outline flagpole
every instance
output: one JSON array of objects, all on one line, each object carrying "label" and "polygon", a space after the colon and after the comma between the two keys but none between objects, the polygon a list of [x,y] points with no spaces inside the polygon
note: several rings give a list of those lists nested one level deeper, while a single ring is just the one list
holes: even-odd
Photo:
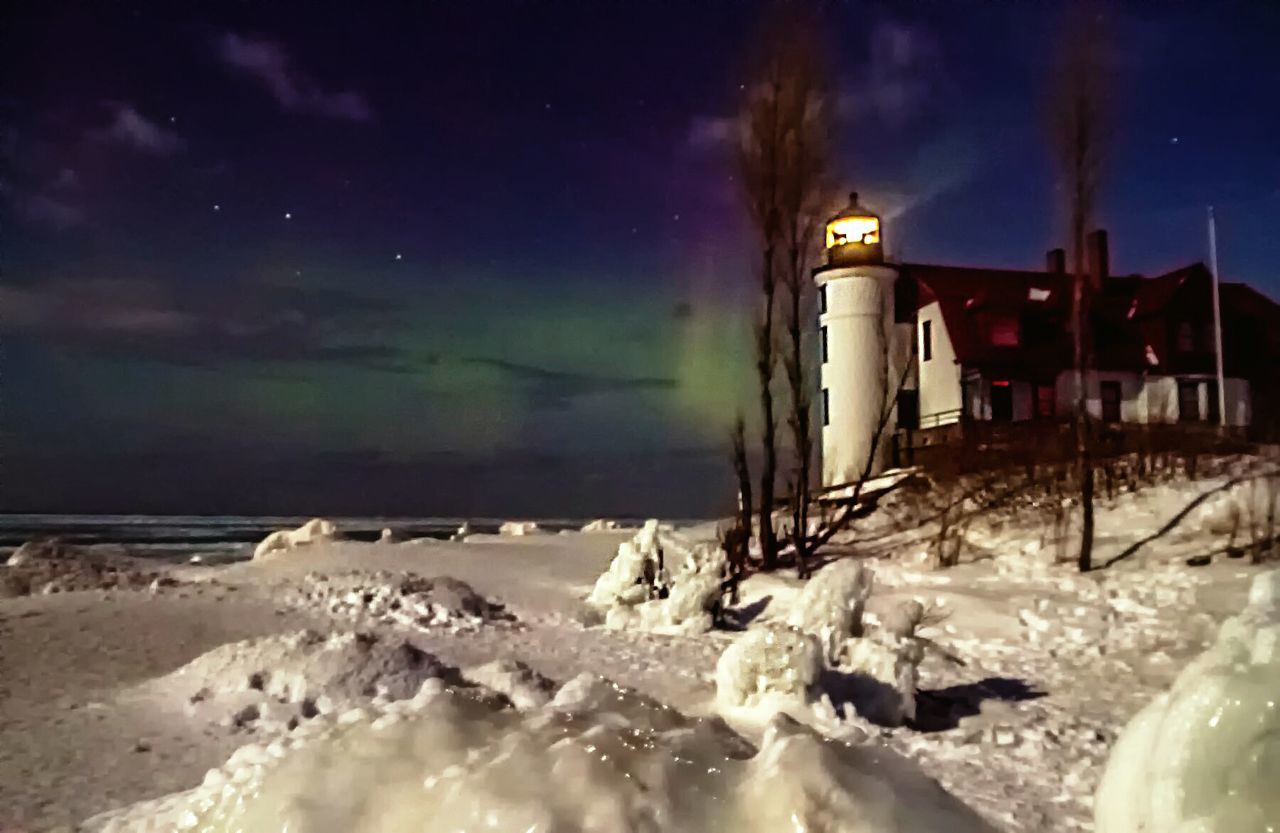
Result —
[{"label": "flagpole", "polygon": [[1225,429],[1227,421],[1223,356],[1219,279],[1219,270],[1217,254],[1215,213],[1212,206],[1208,206],[1208,223],[1212,284],[1217,391],[1219,414],[1219,426]]}]

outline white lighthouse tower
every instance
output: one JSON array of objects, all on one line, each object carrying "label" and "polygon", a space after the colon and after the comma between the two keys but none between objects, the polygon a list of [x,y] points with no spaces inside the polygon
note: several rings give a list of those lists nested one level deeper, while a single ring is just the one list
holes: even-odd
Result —
[{"label": "white lighthouse tower", "polygon": [[[903,350],[902,325],[896,325],[893,306],[898,271],[884,262],[880,217],[860,205],[855,192],[848,207],[826,223],[826,263],[813,273],[819,292],[819,320],[822,351],[820,403],[822,423],[822,486],[836,487],[858,481],[866,469],[871,456],[870,474],[878,474],[887,466],[892,454],[891,441],[894,430],[895,398],[905,362],[910,360],[910,330]],[[883,430],[876,442],[877,429],[883,424]]]}]

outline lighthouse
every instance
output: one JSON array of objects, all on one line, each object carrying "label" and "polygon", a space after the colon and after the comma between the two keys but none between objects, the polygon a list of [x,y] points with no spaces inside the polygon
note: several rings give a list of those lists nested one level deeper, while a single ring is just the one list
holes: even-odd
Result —
[{"label": "lighthouse", "polygon": [[898,323],[893,308],[898,269],[884,261],[881,218],[860,204],[854,192],[847,207],[825,224],[825,264],[813,271],[818,288],[821,352],[822,486],[835,487],[856,482],[870,464],[870,474],[876,475],[889,465],[895,423],[896,397],[906,362],[910,361],[911,326]]}]

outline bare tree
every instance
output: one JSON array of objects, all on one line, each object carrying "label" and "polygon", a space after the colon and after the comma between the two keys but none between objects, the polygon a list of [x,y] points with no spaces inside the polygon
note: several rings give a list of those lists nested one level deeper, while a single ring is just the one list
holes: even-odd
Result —
[{"label": "bare tree", "polygon": [[1081,572],[1091,570],[1094,529],[1094,478],[1089,415],[1087,405],[1086,372],[1091,360],[1089,324],[1092,291],[1086,259],[1085,238],[1093,219],[1102,165],[1105,141],[1104,95],[1106,88],[1102,18],[1095,8],[1078,13],[1065,40],[1057,72],[1052,125],[1056,163],[1064,189],[1073,263],[1072,319],[1073,363],[1076,398],[1074,413],[1075,456],[1082,511],[1081,541],[1077,563]]},{"label": "bare tree", "polygon": [[733,547],[726,547],[726,552],[730,562],[731,580],[735,596],[737,583],[746,566],[749,544],[753,523],[752,486],[751,475],[747,453],[745,423],[744,419],[740,413],[735,422],[731,435],[731,455],[738,486],[738,501],[737,532],[731,541]]},{"label": "bare tree", "polygon": [[759,539],[764,570],[777,567],[779,546],[772,521],[778,466],[777,418],[772,384],[779,354],[774,327],[779,280],[790,290],[785,322],[790,348],[782,356],[791,395],[791,413],[788,421],[795,444],[798,470],[792,480],[793,539],[799,542],[805,534],[812,452],[811,401],[804,359],[804,285],[817,231],[817,214],[822,202],[826,128],[825,95],[819,62],[815,58],[816,29],[796,6],[780,6],[766,21],[754,76],[742,104],[738,163],[747,205],[759,239],[762,311],[755,328],[756,370],[761,404],[762,460],[759,501]]}]

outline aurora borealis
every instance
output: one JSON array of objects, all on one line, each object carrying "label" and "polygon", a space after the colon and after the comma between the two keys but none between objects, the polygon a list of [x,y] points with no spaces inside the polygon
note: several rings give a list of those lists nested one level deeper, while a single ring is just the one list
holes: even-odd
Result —
[{"label": "aurora borealis", "polygon": [[[0,399],[2,508],[12,511],[477,515],[699,514],[729,508],[726,425],[749,392],[747,323],[755,278],[723,127],[736,102],[753,4],[529,2],[486,4],[30,3],[5,11],[0,57]],[[1059,12],[1047,4],[837,3],[827,6],[841,119],[839,171],[885,214],[889,252],[914,261],[1034,267],[1054,240],[1053,186],[1037,108]],[[1217,204],[1225,271],[1275,294],[1280,253],[1280,158],[1274,152],[1276,62],[1269,45],[1280,18],[1264,6],[1188,4],[1163,11],[1119,3],[1114,9],[1120,56],[1116,147],[1102,208],[1119,270],[1150,272],[1203,258],[1203,205]]]}]

